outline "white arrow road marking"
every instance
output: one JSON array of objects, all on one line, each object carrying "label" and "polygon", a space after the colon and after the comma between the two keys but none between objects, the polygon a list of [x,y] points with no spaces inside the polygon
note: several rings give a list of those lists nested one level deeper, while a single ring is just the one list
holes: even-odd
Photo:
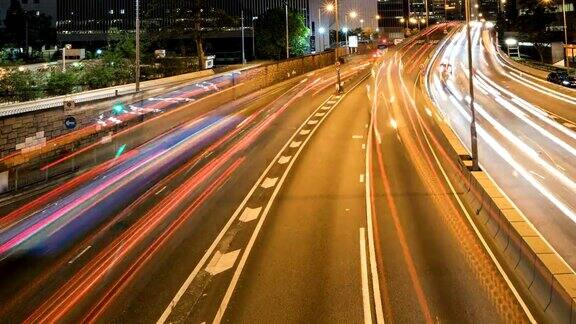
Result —
[{"label": "white arrow road marking", "polygon": [[215,275],[223,272],[232,268],[239,255],[241,250],[240,249],[223,254],[219,251],[215,253],[210,263],[207,265],[206,270],[209,273],[214,276]]},{"label": "white arrow road marking", "polygon": [[239,218],[240,221],[245,222],[249,222],[254,220],[259,216],[260,212],[262,209],[262,207],[254,208],[252,208],[246,207],[243,212]]},{"label": "white arrow road marking", "polygon": [[292,143],[291,141],[290,147],[292,148],[296,148],[300,146],[302,142],[300,141],[293,141]]},{"label": "white arrow road marking", "polygon": [[310,132],[310,130],[302,130],[298,133],[301,135],[308,135]]},{"label": "white arrow road marking", "polygon": [[278,163],[280,164],[284,164],[290,161],[291,157],[292,156],[282,156],[278,159]]},{"label": "white arrow road marking", "polygon": [[307,122],[309,123],[307,124],[314,125],[318,123],[318,120],[311,120]]},{"label": "white arrow road marking", "polygon": [[279,178],[266,178],[261,185],[261,187],[267,189],[275,186],[278,179]]}]

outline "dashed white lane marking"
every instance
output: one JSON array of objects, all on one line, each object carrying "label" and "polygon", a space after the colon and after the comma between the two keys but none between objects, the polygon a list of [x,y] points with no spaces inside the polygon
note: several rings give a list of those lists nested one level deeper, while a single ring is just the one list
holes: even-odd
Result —
[{"label": "dashed white lane marking", "polygon": [[262,182],[261,187],[267,189],[275,186],[278,180],[278,178],[267,178]]},{"label": "dashed white lane marking", "polygon": [[255,220],[259,215],[263,207],[253,208],[246,207],[243,212],[239,218],[240,221],[245,222],[249,222]]},{"label": "dashed white lane marking", "polygon": [[241,250],[239,249],[234,251],[223,254],[219,251],[216,252],[213,257],[209,264],[207,265],[206,270],[209,273],[214,276],[215,275],[223,272],[232,268],[236,261],[239,255]]},{"label": "dashed white lane marking", "polygon": [[327,102],[327,104],[332,105],[336,103],[336,101],[335,100],[331,100]]},{"label": "dashed white lane marking", "polygon": [[365,179],[365,175],[364,174],[360,174],[359,179],[360,183],[364,183]]},{"label": "dashed white lane marking", "polygon": [[366,148],[366,144],[362,144],[362,150],[365,150]]},{"label": "dashed white lane marking", "polygon": [[160,189],[160,190],[155,193],[155,195],[158,195],[166,189],[166,186],[164,186],[164,187]]},{"label": "dashed white lane marking", "polygon": [[281,164],[281,165],[286,163],[290,161],[291,157],[292,156],[282,156],[278,159],[278,163]]},{"label": "dashed white lane marking", "polygon": [[308,135],[310,132],[310,130],[302,130],[298,133],[301,135]]},{"label": "dashed white lane marking", "polygon": [[360,228],[360,253],[361,271],[362,291],[363,301],[364,319],[364,323],[372,323],[372,316],[370,296],[368,278],[368,269],[366,253],[366,249],[365,228]]},{"label": "dashed white lane marking", "polygon": [[317,117],[321,117],[325,115],[325,113],[316,113],[315,116]]},{"label": "dashed white lane marking", "polygon": [[68,262],[68,264],[72,264],[73,263],[79,258],[87,251],[93,246],[90,246],[92,245],[88,246],[81,251],[81,252]]},{"label": "dashed white lane marking", "polygon": [[352,139],[362,139],[365,138],[361,135],[354,135],[353,134]]},{"label": "dashed white lane marking", "polygon": [[545,177],[533,171],[530,171],[530,173],[542,179],[545,179]]},{"label": "dashed white lane marking", "polygon": [[291,141],[290,148],[296,148],[300,146],[302,142],[300,141],[293,141],[292,143]]},{"label": "dashed white lane marking", "polygon": [[329,106],[325,106],[320,109],[324,110],[328,110],[332,108]]},{"label": "dashed white lane marking", "polygon": [[318,120],[311,120],[309,121],[308,122],[309,125],[314,125],[318,123]]}]

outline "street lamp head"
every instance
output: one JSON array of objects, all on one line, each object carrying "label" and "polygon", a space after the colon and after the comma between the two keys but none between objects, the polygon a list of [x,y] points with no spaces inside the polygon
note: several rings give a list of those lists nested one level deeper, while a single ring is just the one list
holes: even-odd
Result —
[{"label": "street lamp head", "polygon": [[358,15],[356,11],[351,11],[349,14],[349,16],[353,19],[355,19]]},{"label": "street lamp head", "polygon": [[426,19],[422,18],[421,18],[420,22],[423,23],[427,22],[426,21]]},{"label": "street lamp head", "polygon": [[474,8],[479,8],[479,6],[480,5],[476,4],[475,3]]},{"label": "street lamp head", "polygon": [[360,19],[360,23],[364,23],[364,20],[362,19]]},{"label": "street lamp head", "polygon": [[329,12],[333,12],[335,8],[334,5],[335,4],[329,3],[325,5],[325,10]]},{"label": "street lamp head", "polygon": [[342,30],[343,33],[347,33],[349,29],[347,27],[343,27]]},{"label": "street lamp head", "polygon": [[319,33],[322,34],[326,33],[325,32],[325,28],[324,27],[320,27],[319,29]]},{"label": "street lamp head", "polygon": [[410,18],[409,21],[411,24],[416,24],[417,22],[418,21],[414,18]]},{"label": "street lamp head", "polygon": [[375,19],[378,20],[381,18],[380,15],[375,15]]},{"label": "street lamp head", "polygon": [[399,19],[400,23],[404,23],[405,22],[405,18],[403,17]]}]

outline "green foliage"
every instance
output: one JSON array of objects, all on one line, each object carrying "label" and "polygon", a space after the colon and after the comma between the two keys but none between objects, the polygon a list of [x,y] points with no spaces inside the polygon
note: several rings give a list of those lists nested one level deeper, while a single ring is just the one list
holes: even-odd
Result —
[{"label": "green foliage", "polygon": [[15,70],[8,73],[8,75],[0,79],[0,98],[4,101],[27,101],[39,98],[43,92],[43,80],[36,73],[28,71],[21,71]]},{"label": "green foliage", "polygon": [[66,72],[56,71],[51,73],[46,83],[45,90],[48,95],[55,95],[53,96],[64,95],[70,93],[72,93],[77,82],[77,77],[76,73],[72,72]]},{"label": "green foliage", "polygon": [[5,30],[0,35],[0,46],[9,45],[16,47],[25,47],[26,43],[26,35],[28,35],[28,45],[35,49],[39,49],[44,45],[52,45],[56,43],[56,31],[52,24],[52,17],[42,14],[37,15],[35,11],[24,11],[19,0],[12,0],[10,6],[6,12],[6,16],[4,20]]},{"label": "green foliage", "polygon": [[86,70],[81,80],[83,84],[87,86],[91,89],[96,89],[110,86],[114,85],[116,79],[115,74],[115,70],[113,67],[102,64],[91,67]]},{"label": "green foliage", "polygon": [[[258,57],[262,58],[281,59],[285,57],[286,46],[285,39],[285,9],[277,8],[269,10],[257,18],[255,26],[255,34],[257,45]],[[309,50],[308,36],[310,32],[305,23],[305,19],[298,11],[290,11],[288,17],[289,36],[290,56],[300,56],[306,54]]]}]

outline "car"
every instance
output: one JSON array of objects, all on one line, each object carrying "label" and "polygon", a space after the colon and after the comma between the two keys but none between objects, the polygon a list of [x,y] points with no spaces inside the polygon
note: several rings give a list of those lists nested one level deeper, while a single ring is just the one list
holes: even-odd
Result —
[{"label": "car", "polygon": [[547,80],[550,82],[565,86],[567,87],[576,88],[576,77],[570,75],[566,72],[562,71],[557,71],[553,72],[550,72],[547,77]]}]

